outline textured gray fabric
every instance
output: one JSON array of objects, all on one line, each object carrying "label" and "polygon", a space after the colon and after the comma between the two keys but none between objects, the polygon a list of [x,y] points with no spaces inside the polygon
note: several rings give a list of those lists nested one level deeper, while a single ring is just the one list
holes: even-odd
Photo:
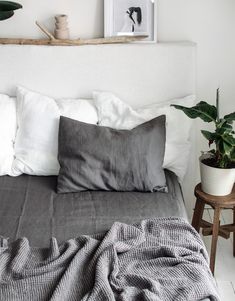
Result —
[{"label": "textured gray fabric", "polygon": [[212,301],[219,301],[214,279],[209,269],[206,250],[197,232],[187,223],[179,219],[168,218],[143,221],[139,224],[129,225],[116,222],[106,234],[93,236],[83,236],[70,240],[59,247],[55,239],[52,240],[50,249],[34,249],[30,247],[26,238],[20,239],[7,247],[6,242],[2,239],[1,244],[6,246],[0,248],[0,292],[1,300],[12,301],[30,300],[71,301],[102,301],[106,300],[135,301],[153,300],[158,301],[198,301],[209,296]]},{"label": "textured gray fabric", "polygon": [[131,130],[118,130],[100,126],[88,124],[64,117],[60,117],[58,159],[61,167],[59,172],[57,189],[58,193],[64,193],[88,190],[129,191],[166,191],[166,182],[164,172],[162,168],[165,146],[165,116],[161,116],[142,124]]},{"label": "textured gray fabric", "polygon": [[50,237],[56,237],[58,242],[61,243],[69,239],[85,234],[94,234],[108,230],[115,221],[123,222],[129,224],[150,218],[175,216],[187,218],[184,204],[179,184],[174,174],[170,172],[166,171],[166,177],[169,193],[115,192],[103,191],[90,191],[67,194],[56,194],[56,185],[57,177],[40,177],[24,175],[15,178],[6,176],[0,178],[0,235],[7,237],[12,241],[20,237],[27,237],[32,247],[48,247],[50,242]]}]

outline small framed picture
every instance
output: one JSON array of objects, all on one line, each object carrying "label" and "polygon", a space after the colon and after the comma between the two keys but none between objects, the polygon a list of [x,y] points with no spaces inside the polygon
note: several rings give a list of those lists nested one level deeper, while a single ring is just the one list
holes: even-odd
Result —
[{"label": "small framed picture", "polygon": [[117,36],[136,35],[145,35],[149,36],[143,41],[157,42],[156,31],[156,0],[105,0],[105,9],[104,16],[105,22],[104,26],[105,30],[105,37]]}]

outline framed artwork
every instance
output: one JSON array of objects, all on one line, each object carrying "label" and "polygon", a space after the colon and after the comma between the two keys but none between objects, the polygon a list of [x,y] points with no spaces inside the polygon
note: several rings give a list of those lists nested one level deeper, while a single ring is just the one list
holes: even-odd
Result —
[{"label": "framed artwork", "polygon": [[127,35],[149,35],[144,41],[150,41],[155,42],[157,41],[156,32],[156,0],[105,0],[105,11],[104,16],[105,22],[104,26],[105,30],[105,37]]}]

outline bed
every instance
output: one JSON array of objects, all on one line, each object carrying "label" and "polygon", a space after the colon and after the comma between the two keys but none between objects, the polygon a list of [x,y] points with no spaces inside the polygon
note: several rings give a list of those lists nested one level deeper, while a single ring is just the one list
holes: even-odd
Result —
[{"label": "bed", "polygon": [[[43,270],[42,262],[52,262],[52,255],[48,258],[48,251],[42,251],[50,248],[51,253],[55,252],[52,247],[53,243],[52,238],[56,237],[56,245],[60,246],[61,256],[69,252],[69,248],[64,251],[63,243],[69,244],[73,239],[82,235],[97,234],[106,233],[116,221],[127,224],[131,224],[153,219],[157,217],[169,218],[173,217],[187,219],[187,215],[182,194],[181,188],[175,175],[171,172],[166,171],[166,178],[169,191],[167,194],[159,192],[152,193],[130,192],[114,192],[90,191],[77,193],[61,194],[56,194],[56,189],[57,177],[40,177],[24,175],[17,178],[5,176],[0,178],[0,223],[1,235],[6,238],[0,239],[2,247],[8,245],[12,247],[19,257],[15,264],[24,262],[24,258],[22,250],[25,250],[24,241],[21,237],[26,237],[30,246],[30,250],[41,250],[40,258],[37,258],[38,253],[31,255],[36,262],[41,262],[38,269]],[[16,279],[22,279],[26,278],[26,282],[23,286],[26,291],[30,291],[32,295],[25,295],[35,300],[44,300],[46,292],[41,299],[37,289],[33,288],[26,276],[26,270],[22,275],[19,271]],[[60,288],[60,282],[56,288],[50,288],[50,292],[53,291],[58,293],[51,300],[61,300],[66,284]],[[11,285],[17,293],[17,299],[20,295],[24,297],[19,280]],[[63,300],[73,300],[73,296],[68,294]],[[106,295],[101,295],[100,300],[110,300]],[[141,300],[148,300],[149,296],[142,295]],[[31,278],[33,274],[32,266],[30,266],[29,273]],[[97,294],[95,297],[89,296],[90,300],[98,300]],[[2,285],[2,293],[7,299],[4,289]],[[131,300],[137,300],[137,297],[133,295]],[[33,266],[35,270],[37,266],[34,260]],[[50,278],[54,280],[56,272]],[[12,293],[7,300],[12,300]],[[27,258],[27,265],[31,262]],[[58,262],[58,253],[55,258]],[[52,282],[48,277],[46,281]],[[37,272],[33,275],[36,279]],[[201,301],[211,300],[206,298]],[[43,285],[40,290],[44,291]],[[34,298],[36,294],[38,299]],[[103,283],[101,278],[100,282]]]},{"label": "bed", "polygon": [[18,178],[5,176],[0,178],[0,198],[1,202],[0,213],[0,223],[1,235],[9,237],[11,241],[21,237],[27,237],[32,247],[49,247],[49,242],[51,237],[56,237],[60,243],[80,235],[95,234],[106,231],[110,228],[115,221],[131,224],[149,218],[173,216],[187,218],[186,212],[180,186],[174,174],[170,172],[166,172],[167,176],[167,182],[169,190],[168,194],[158,192],[154,193],[128,192],[114,192],[90,191],[77,193],[61,194],[56,194],[56,187],[57,177],[40,177],[23,175]]},{"label": "bed", "polygon": [[[92,90],[101,90],[115,92],[130,104],[135,107],[173,98],[195,93],[195,45],[191,43],[180,44],[138,45],[130,45],[70,47],[0,46],[0,92],[14,96],[14,85],[20,84],[55,97],[81,97],[90,98]],[[101,235],[112,228],[114,222],[129,224],[139,223],[144,220],[173,217],[187,220],[186,206],[189,210],[192,206],[190,201],[195,169],[193,158],[186,179],[181,188],[175,175],[169,171],[165,171],[168,189],[168,193],[162,193],[86,191],[77,193],[57,194],[56,189],[57,177],[53,176],[46,177],[23,175],[16,177],[0,176],[0,223],[1,247],[6,249],[9,244],[14,249],[14,241],[18,239],[19,248],[14,251],[19,254],[30,246],[34,250],[45,250],[54,243],[50,238],[55,237],[54,246],[58,245],[80,243],[76,238],[92,235],[92,239],[99,240]],[[60,288],[60,298],[56,294],[56,289],[50,300],[60,300],[64,290]],[[32,254],[38,260],[42,259],[45,254],[36,252]],[[15,286],[15,290],[23,296],[22,287]],[[110,300],[106,295],[99,300]],[[137,299],[124,298],[119,300],[137,300]],[[35,288],[30,283],[33,294]],[[74,300],[71,298],[64,298],[62,300]],[[182,187],[185,191],[183,199]],[[8,296],[7,287],[4,292]],[[21,237],[27,237],[27,241]]]}]

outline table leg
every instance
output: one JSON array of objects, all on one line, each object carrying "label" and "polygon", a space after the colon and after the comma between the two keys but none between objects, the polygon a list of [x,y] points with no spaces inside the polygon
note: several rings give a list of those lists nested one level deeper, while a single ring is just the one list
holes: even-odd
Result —
[{"label": "table leg", "polygon": [[200,228],[200,224],[203,216],[204,206],[205,208],[205,203],[198,198],[197,198],[195,207],[192,221],[192,225],[196,230],[199,234]]},{"label": "table leg", "polygon": [[220,222],[220,210],[222,210],[218,207],[216,207],[214,211],[213,227],[212,232],[212,243],[211,247],[210,264],[210,268],[212,272],[213,276],[214,275],[215,261],[216,257],[216,253],[218,237]]}]

